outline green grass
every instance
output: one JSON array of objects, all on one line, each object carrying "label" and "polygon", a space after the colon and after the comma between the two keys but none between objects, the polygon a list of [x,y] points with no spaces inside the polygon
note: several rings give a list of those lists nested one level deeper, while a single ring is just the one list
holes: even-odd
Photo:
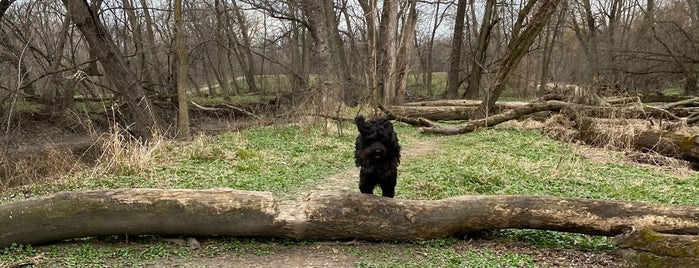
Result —
[{"label": "green grass", "polygon": [[[595,162],[584,157],[576,146],[544,138],[536,131],[512,129],[495,129],[479,131],[465,135],[449,137],[441,147],[441,153],[431,157],[418,159],[401,167],[401,179],[397,191],[400,198],[419,199],[438,199],[460,195],[474,194],[495,195],[550,195],[554,196],[621,200],[690,205],[699,205],[699,201],[693,193],[694,189],[699,188],[698,176],[694,173],[693,178],[677,178],[670,172],[616,162]],[[621,153],[610,152],[611,157],[615,156],[621,161]]]},{"label": "green grass", "polygon": [[[623,154],[609,151],[605,161],[592,160],[584,155],[585,147],[551,140],[535,131],[505,128],[477,131],[469,134],[445,137],[419,134],[413,127],[398,122],[394,125],[404,150],[410,150],[420,141],[429,140],[438,146],[436,151],[404,160],[399,168],[398,199],[438,199],[462,195],[492,195],[515,194],[639,201],[668,204],[699,205],[694,193],[699,186],[699,175],[694,173],[681,177],[670,171],[622,162]],[[353,168],[354,125],[346,124],[341,135],[325,132],[321,126],[293,125],[254,128],[236,133],[227,133],[211,137],[201,136],[190,142],[165,142],[152,148],[145,157],[147,163],[139,168],[126,164],[108,173],[78,172],[51,183],[30,185],[0,193],[3,202],[21,199],[26,193],[33,196],[53,193],[57,191],[140,187],[205,189],[226,187],[244,190],[269,191],[278,194],[300,192],[312,187],[330,175]],[[105,267],[117,263],[126,266],[146,265],[165,259],[181,259],[216,256],[233,252],[240,256],[271,256],[290,247],[313,246],[313,241],[292,242],[287,240],[228,238],[208,241],[202,250],[192,251],[185,247],[164,243],[159,237],[110,241],[89,239],[72,241],[67,245],[35,247],[17,245],[0,250],[0,264],[15,263],[42,254],[52,266],[83,267]],[[464,241],[451,238],[423,242],[391,244],[385,249],[350,246],[341,247],[342,252],[363,257],[355,263],[355,267],[535,267],[533,256],[512,252],[497,252],[484,248],[463,248]],[[499,243],[524,242],[537,248],[572,249],[582,251],[614,251],[610,238],[539,230],[499,230],[492,233],[489,238]]]}]

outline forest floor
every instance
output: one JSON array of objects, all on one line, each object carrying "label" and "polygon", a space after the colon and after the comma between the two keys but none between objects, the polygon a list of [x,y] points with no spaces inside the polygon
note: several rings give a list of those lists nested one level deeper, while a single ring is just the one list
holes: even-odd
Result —
[{"label": "forest floor", "polygon": [[[432,267],[527,267],[531,264],[540,267],[621,267],[619,253],[608,251],[584,251],[572,249],[541,248],[522,242],[497,241],[484,238],[474,238],[443,241],[434,241],[421,244],[378,242],[346,241],[318,241],[287,246],[271,243],[264,251],[249,249],[229,252],[213,257],[177,258],[169,258],[165,260],[147,261],[137,264],[152,267]],[[354,191],[358,182],[358,168],[351,168],[332,175],[311,188],[289,193],[281,198],[287,201],[300,198],[309,191]],[[402,149],[402,162],[408,162],[417,157],[426,157],[440,153],[440,142],[433,140],[423,140]],[[474,259],[489,258],[508,255],[515,259],[498,266],[491,266],[492,261],[484,260],[464,263],[455,258],[450,263],[448,253],[469,252],[475,253]],[[446,259],[444,263],[429,262],[429,259]],[[527,261],[517,261],[518,256],[526,256]],[[433,252],[432,248],[440,248]],[[422,261],[428,261],[423,266]]]},{"label": "forest floor", "polygon": [[[216,238],[198,238],[196,243],[183,237],[171,238],[118,238],[112,242],[109,238],[67,241],[47,246],[37,247],[41,254],[30,254],[25,258],[8,263],[0,262],[0,267],[22,267],[26,264],[42,267],[71,266],[71,262],[64,259],[69,256],[55,257],[55,252],[77,251],[81,258],[108,259],[95,266],[127,267],[533,267],[620,267],[621,256],[615,250],[586,250],[571,248],[546,248],[519,241],[476,236],[470,237],[407,243],[351,241],[291,241],[268,239],[246,239],[223,242]],[[71,133],[48,126],[34,128],[23,134],[22,142],[11,143],[16,152],[40,151],[50,147],[89,147],[93,137],[84,133]],[[292,202],[310,191],[355,191],[358,179],[358,169],[353,167],[333,174],[318,182],[280,195],[281,202]],[[440,139],[414,140],[402,149],[402,163],[407,164],[416,159],[434,156],[442,152]],[[125,255],[133,254],[138,256],[132,257],[121,256],[114,261],[109,261],[109,255],[118,254],[119,249],[130,248]],[[162,252],[153,249],[155,244],[164,247]],[[167,252],[185,252],[179,255]],[[81,266],[85,261],[80,261],[75,264]]]}]

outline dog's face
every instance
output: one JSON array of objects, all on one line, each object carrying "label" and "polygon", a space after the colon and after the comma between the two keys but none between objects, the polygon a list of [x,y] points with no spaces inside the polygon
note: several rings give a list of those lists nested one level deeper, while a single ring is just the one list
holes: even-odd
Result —
[{"label": "dog's face", "polygon": [[366,120],[363,116],[355,117],[355,122],[359,132],[356,142],[355,155],[357,165],[363,165],[371,162],[376,163],[392,161],[399,164],[400,152],[400,148],[397,137],[392,124],[389,120],[384,119]]}]

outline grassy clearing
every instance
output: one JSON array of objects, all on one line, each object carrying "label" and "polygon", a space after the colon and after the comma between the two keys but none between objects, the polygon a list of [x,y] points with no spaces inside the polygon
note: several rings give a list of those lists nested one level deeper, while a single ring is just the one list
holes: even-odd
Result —
[{"label": "grassy clearing", "polygon": [[401,198],[418,199],[439,199],[458,195],[477,194],[495,195],[508,194],[547,195],[569,197],[621,200],[690,205],[699,205],[699,200],[692,192],[699,187],[699,176],[695,173],[689,178],[676,178],[672,172],[623,163],[621,153],[609,152],[609,158],[619,161],[600,162],[588,159],[583,155],[581,147],[548,139],[536,131],[513,129],[493,129],[447,138],[440,153],[428,158],[423,158],[402,166],[400,183],[397,190]]},{"label": "grassy clearing", "polygon": [[[418,140],[429,139],[440,147],[433,153],[414,157],[401,163],[396,198],[415,199],[437,199],[466,194],[519,194],[643,201],[657,203],[699,205],[694,193],[699,186],[699,176],[695,171],[679,178],[672,171],[625,163],[621,153],[607,151],[603,161],[587,158],[584,147],[551,140],[534,131],[506,128],[478,131],[465,135],[442,137],[418,134],[414,128],[397,122],[395,126],[404,149],[410,149]],[[236,133],[227,133],[213,137],[201,136],[190,142],[163,141],[146,148],[131,148],[139,157],[118,157],[99,160],[95,169],[71,174],[50,183],[34,184],[0,193],[3,202],[66,190],[75,190],[141,187],[202,189],[227,187],[245,190],[268,191],[276,193],[299,193],[317,184],[330,175],[353,168],[352,152],[355,135],[354,125],[346,124],[341,134],[333,133],[326,134],[321,126],[295,125],[260,127]],[[186,246],[172,244],[159,237],[137,238],[92,238],[73,241],[65,245],[36,247],[18,245],[0,250],[0,266],[40,257],[42,266],[91,267],[118,266],[146,266],[166,260],[184,260],[233,254],[247,258],[257,256],[274,256],[295,248],[303,248],[311,253],[329,242],[229,238],[205,240],[200,250],[191,250]],[[525,252],[494,251],[487,248],[466,247],[467,240],[450,238],[416,243],[353,245],[338,246],[341,253],[355,257],[354,267],[533,267],[546,264],[534,261],[535,256]],[[496,243],[525,243],[536,249],[569,249],[581,252],[610,251],[613,247],[609,238],[556,232],[528,230],[499,230],[488,235]]]}]

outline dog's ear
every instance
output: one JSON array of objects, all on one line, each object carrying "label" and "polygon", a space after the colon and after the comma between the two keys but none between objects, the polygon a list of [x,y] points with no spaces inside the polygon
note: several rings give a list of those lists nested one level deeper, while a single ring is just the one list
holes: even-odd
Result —
[{"label": "dog's ear", "polygon": [[363,132],[363,128],[364,130],[366,126],[366,123],[365,125],[366,120],[362,115],[355,117],[355,123],[357,127],[359,132]]},{"label": "dog's ear", "polygon": [[394,132],[393,126],[391,122],[392,121],[386,120],[383,122],[383,126],[386,131],[390,133],[390,132]]}]

